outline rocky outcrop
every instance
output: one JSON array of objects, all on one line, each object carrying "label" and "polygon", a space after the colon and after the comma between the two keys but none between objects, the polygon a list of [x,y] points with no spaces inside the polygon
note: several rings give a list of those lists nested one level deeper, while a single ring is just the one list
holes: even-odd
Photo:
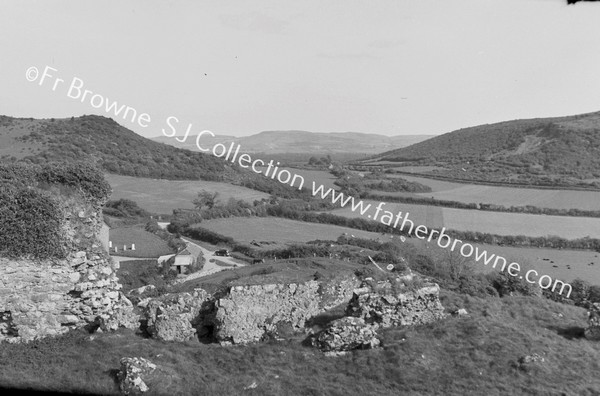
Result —
[{"label": "rocky outcrop", "polygon": [[352,295],[352,291],[358,283],[357,278],[345,277],[324,282],[310,281],[304,283],[276,284],[233,286],[225,297],[218,299],[215,304],[216,312],[213,319],[214,333],[216,339],[222,343],[242,344],[259,341],[268,336],[276,336],[283,331],[299,331],[303,329],[307,320],[333,307],[347,302]]},{"label": "rocky outcrop", "polygon": [[208,316],[207,310],[211,311],[214,304],[207,304],[212,298],[207,292],[202,289],[196,289],[192,294],[188,293],[168,294],[151,300],[145,305],[142,317],[146,322],[147,332],[154,338],[166,341],[185,341],[193,338],[197,333],[196,327],[200,326],[204,317]]},{"label": "rocky outcrop", "polygon": [[119,381],[119,387],[122,393],[126,395],[134,395],[146,392],[150,389],[146,384],[147,378],[157,369],[156,365],[146,359],[134,357],[130,358],[126,357],[120,360],[120,371],[117,376]]},{"label": "rocky outcrop", "polygon": [[426,283],[414,289],[398,287],[393,287],[389,281],[376,283],[371,281],[363,283],[362,287],[355,290],[346,310],[346,315],[362,318],[368,324],[375,324],[384,328],[393,326],[423,324],[443,319],[446,315],[439,299],[439,286],[434,283]]},{"label": "rocky outcrop", "polygon": [[333,321],[313,339],[313,345],[325,352],[337,352],[348,351],[356,349],[369,349],[374,348],[380,345],[380,341],[377,337],[376,328],[379,326],[366,324],[362,318],[352,317],[344,317],[344,318]]}]

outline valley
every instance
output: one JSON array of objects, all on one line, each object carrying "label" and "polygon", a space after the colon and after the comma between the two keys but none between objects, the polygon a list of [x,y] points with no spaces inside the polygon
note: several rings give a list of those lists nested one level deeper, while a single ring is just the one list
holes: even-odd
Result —
[{"label": "valley", "polygon": [[[269,311],[288,316],[287,305],[314,286],[322,295],[307,298],[289,312],[295,316],[320,299],[332,298],[326,288],[352,288],[369,279],[392,278],[398,274],[414,273],[438,285],[449,331],[446,336],[452,343],[483,321],[511,339],[520,351],[531,343],[548,344],[551,351],[566,349],[566,332],[584,333],[583,314],[591,301],[600,301],[600,252],[590,248],[576,248],[562,246],[600,246],[600,217],[569,216],[569,209],[600,211],[598,190],[572,190],[561,184],[530,189],[498,184],[493,172],[488,184],[481,180],[458,183],[440,173],[449,163],[398,167],[394,160],[367,167],[331,156],[299,154],[280,168],[305,178],[305,190],[298,191],[210,156],[146,141],[99,117],[57,121],[6,120],[0,128],[0,138],[28,154],[9,158],[22,164],[0,172],[0,182],[22,174],[24,182],[36,184],[20,166],[27,162],[47,179],[35,187],[68,197],[72,190],[48,187],[45,183],[74,182],[46,174],[37,163],[62,161],[77,169],[76,155],[91,155],[113,191],[104,209],[104,220],[110,227],[108,241],[119,249],[110,253],[121,265],[116,274],[133,305],[133,317],[152,321],[155,304],[171,312],[161,320],[174,321],[165,327],[119,329],[117,333],[90,336],[86,349],[100,353],[94,339],[104,343],[99,359],[108,367],[115,348],[139,344],[140,334],[147,338],[146,348],[160,352],[163,340],[187,340],[168,349],[181,354],[176,364],[155,355],[151,359],[172,370],[182,364],[197,368],[207,363],[197,358],[198,345],[218,359],[233,359],[218,343],[248,344],[253,351],[250,360],[263,359],[266,371],[283,364],[275,358],[280,353],[306,357],[306,337],[296,330],[320,334],[345,315],[344,304],[328,308],[291,331],[279,323],[275,330],[263,330],[279,319],[267,318],[265,324],[247,324]],[[466,243],[520,265],[521,273],[536,271],[536,280],[546,277],[559,286],[555,291],[509,276],[497,268],[439,247],[436,243],[409,236],[311,193],[312,181],[375,207],[380,201],[369,196],[381,196],[386,211],[408,213],[412,222],[447,231]],[[418,344],[420,355],[443,328],[436,322],[412,328],[408,325],[382,330],[383,352],[394,355],[400,348],[410,356]],[[416,203],[392,202],[399,197],[435,198],[442,201],[564,210],[562,215],[504,212]],[[186,313],[171,311],[205,295],[198,316],[209,321],[222,320],[218,326],[191,324]],[[490,350],[477,359],[469,358],[466,370],[492,359]],[[80,153],[61,157],[72,136]],[[469,328],[464,328],[456,314],[459,308],[468,310]],[[431,389],[415,375],[406,389]],[[380,349],[354,352],[356,357],[376,357]],[[239,389],[240,381],[223,383],[220,389]],[[506,366],[516,352],[502,349]],[[296,298],[277,293],[303,288]],[[106,392],[106,384],[95,376],[97,383],[90,386]],[[283,370],[274,378],[294,378],[296,374]],[[425,353],[454,354],[437,346]],[[310,383],[294,383],[299,390],[312,389]],[[554,328],[555,317],[568,318],[564,324]],[[386,171],[393,168],[412,171],[410,175]],[[386,371],[399,360],[381,362]],[[87,189],[95,184],[78,175]],[[233,300],[240,308],[223,310]],[[320,360],[309,365],[332,368]],[[583,353],[584,359],[593,360],[596,353]],[[531,327],[546,334],[532,337]],[[45,383],[53,383],[50,374],[44,372]],[[210,386],[195,384],[195,389],[215,389]],[[69,127],[64,133],[52,123]],[[223,375],[216,366],[211,367],[215,375]],[[269,153],[262,153],[263,160],[273,159]],[[403,347],[408,334],[412,346]],[[270,378],[264,382],[280,390]],[[418,282],[413,287],[430,290]],[[34,375],[24,367],[27,379]],[[175,305],[168,305],[171,298],[178,299]],[[178,333],[189,326],[191,333]],[[577,334],[577,342],[588,342]],[[329,380],[322,378],[321,390]],[[278,341],[263,341],[274,336]],[[68,337],[80,337],[72,331]]]}]

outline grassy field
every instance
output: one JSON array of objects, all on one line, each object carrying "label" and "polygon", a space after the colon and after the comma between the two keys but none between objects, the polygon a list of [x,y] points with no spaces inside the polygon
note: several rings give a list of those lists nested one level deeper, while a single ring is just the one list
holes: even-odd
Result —
[{"label": "grassy field", "polygon": [[[317,239],[324,239],[335,240],[343,232],[362,238],[377,239],[384,242],[389,241],[389,236],[331,225],[307,223],[285,219],[271,218],[230,218],[210,220],[201,223],[204,228],[232,237],[238,242],[261,241],[272,241],[280,243],[299,242],[305,242]],[[481,244],[473,244],[481,249],[485,249],[491,254],[501,255],[511,262],[515,261],[529,268],[535,269],[540,275],[547,274],[555,279],[559,279],[569,282],[576,278],[584,279],[594,284],[600,285],[600,253],[590,251],[526,248],[522,248]],[[409,238],[406,243],[414,244],[425,249],[442,250],[433,243],[429,244],[414,238]],[[474,269],[481,272],[498,271],[490,267],[476,263]]]},{"label": "grassy field", "polygon": [[309,223],[274,217],[251,217],[247,218],[235,218],[215,219],[203,221],[200,225],[204,228],[217,233],[228,236],[239,242],[263,241],[284,243],[305,242],[311,241],[319,239],[324,240],[336,240],[341,234],[345,232],[360,238],[377,239],[382,238],[381,234],[332,225],[324,224]]},{"label": "grassy field", "polygon": [[[156,258],[163,255],[174,253],[167,243],[157,236],[144,230],[143,228],[135,226],[130,227],[126,227],[110,229],[109,235],[109,239],[112,243],[112,247],[110,253],[120,256],[131,257]],[[132,244],[135,244],[135,250],[130,250]],[[124,245],[126,245],[128,250],[124,251]],[[118,250],[116,253],[114,250],[115,246]]]},{"label": "grassy field", "polygon": [[[115,379],[121,357],[145,357],[158,366],[154,379],[148,381],[149,395],[185,395],[194,394],[227,395],[429,395],[599,395],[600,383],[597,373],[600,368],[600,344],[581,337],[587,319],[585,310],[534,297],[509,297],[484,300],[442,291],[440,300],[447,310],[465,308],[469,315],[447,319],[427,325],[399,327],[380,331],[383,347],[375,350],[359,350],[344,356],[329,358],[313,348],[300,345],[304,335],[288,341],[224,347],[214,344],[201,344],[197,340],[184,343],[164,342],[143,338],[128,330],[90,335],[83,331],[74,331],[62,337],[39,340],[26,344],[1,344],[0,349],[0,386],[66,392],[120,395]],[[544,357],[544,362],[519,367],[518,358],[536,353]]]},{"label": "grassy field", "polygon": [[231,198],[240,199],[250,202],[264,198],[269,198],[268,194],[239,186],[223,183],[204,181],[181,181],[163,180],[106,174],[105,177],[113,189],[112,200],[124,198],[135,201],[144,209],[157,214],[171,214],[174,209],[182,208],[193,209],[192,201],[197,197],[197,193],[202,190],[213,192],[219,192],[218,200],[225,203]]},{"label": "grassy field", "polygon": [[458,183],[412,176],[402,175],[391,175],[423,184],[432,188],[433,192],[416,194],[381,192],[382,195],[397,196],[407,195],[412,196],[432,197],[436,199],[456,201],[466,203],[484,203],[511,206],[524,206],[529,205],[547,208],[563,209],[600,210],[600,191],[555,190],[478,185]]},{"label": "grassy field", "polygon": [[449,208],[443,208],[444,224],[447,228],[463,231],[476,231],[502,235],[548,236],[557,236],[567,239],[576,239],[588,236],[592,238],[600,238],[600,218],[571,217],[492,212],[471,210],[465,210]]},{"label": "grassy field", "polygon": [[[409,217],[413,222],[431,227],[441,228],[444,224],[443,208],[439,207],[420,205],[397,203],[390,202],[383,206],[383,210],[387,210],[395,214],[400,211],[409,213]],[[364,217],[368,214],[373,214],[375,210],[374,208],[378,205],[379,201],[369,200],[363,200],[364,204],[371,204],[371,208],[369,212],[365,213],[365,216],[360,216],[358,211],[353,212],[349,207],[342,208],[333,210],[329,212],[336,215],[350,218],[357,217]]]},{"label": "grassy field", "polygon": [[[495,212],[449,208],[421,205],[394,203],[387,203],[383,208],[395,214],[400,211],[409,213],[409,217],[416,225],[421,224],[431,227],[454,229],[461,231],[478,231],[501,235],[511,235],[542,236],[553,235],[568,239],[574,239],[589,236],[593,238],[600,238],[600,218],[570,217]],[[332,214],[348,217],[361,217],[357,212],[353,212],[350,208],[346,207],[331,211]],[[369,213],[373,213],[379,201],[365,200],[365,204],[370,203],[372,208]]]},{"label": "grassy field", "polygon": [[[592,284],[600,285],[600,253],[592,251],[580,250],[568,250],[512,247],[471,243],[474,246],[491,254],[499,255],[506,258],[508,262],[518,262],[522,268],[533,269],[537,271],[539,276],[548,275],[555,279],[559,279],[569,283],[577,278],[585,280]],[[442,254],[445,250],[439,247],[434,243],[430,243],[413,238],[409,238],[406,242],[426,250],[432,250],[432,255]],[[499,271],[490,266],[486,266],[481,262],[474,262],[473,267],[475,271],[485,273]]]}]

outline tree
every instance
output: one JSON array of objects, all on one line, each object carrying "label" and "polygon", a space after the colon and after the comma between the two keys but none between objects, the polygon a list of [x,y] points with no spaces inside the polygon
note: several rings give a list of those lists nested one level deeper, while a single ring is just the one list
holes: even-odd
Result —
[{"label": "tree", "polygon": [[214,207],[217,202],[217,198],[220,193],[216,192],[213,193],[205,190],[201,190],[198,194],[197,198],[192,201],[196,209],[199,210],[205,206],[211,209]]},{"label": "tree", "polygon": [[321,165],[321,161],[317,158],[315,156],[311,156],[309,159],[309,160],[308,164],[313,166],[320,165]]}]

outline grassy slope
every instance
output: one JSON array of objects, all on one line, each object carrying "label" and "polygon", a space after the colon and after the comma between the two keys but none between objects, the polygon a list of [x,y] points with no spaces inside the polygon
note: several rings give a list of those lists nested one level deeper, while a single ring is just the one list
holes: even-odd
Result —
[{"label": "grassy slope", "polygon": [[354,263],[317,257],[312,259],[267,260],[263,263],[245,266],[232,271],[223,271],[207,276],[182,283],[173,287],[174,292],[191,292],[196,288],[202,288],[208,291],[213,292],[225,286],[259,284],[303,282],[314,280],[314,276],[317,271],[321,280],[329,279],[351,275],[358,269],[364,269],[363,265]]},{"label": "grassy slope", "polygon": [[[257,344],[248,346],[222,347],[193,341],[185,343],[170,343],[141,338],[126,330],[113,333],[95,334],[93,340],[84,332],[74,332],[63,338],[38,341],[28,344],[0,344],[0,385],[53,390],[118,394],[114,378],[121,356],[139,356],[148,358],[159,366],[157,382],[149,382],[150,395],[175,395],[198,394],[226,395],[235,394],[262,395],[300,394],[307,395],[378,395],[401,394],[444,395],[493,395],[516,394],[547,395],[597,395],[600,389],[597,373],[600,368],[600,344],[580,338],[586,318],[584,310],[533,297],[513,297],[484,300],[442,292],[442,301],[447,309],[466,308],[470,315],[465,317],[454,317],[429,325],[382,330],[383,348],[369,351],[356,351],[346,356],[328,359],[312,348],[301,346],[302,337],[286,342]],[[545,362],[519,370],[517,358],[537,352],[544,357]],[[254,382],[256,389],[243,390]]]}]

